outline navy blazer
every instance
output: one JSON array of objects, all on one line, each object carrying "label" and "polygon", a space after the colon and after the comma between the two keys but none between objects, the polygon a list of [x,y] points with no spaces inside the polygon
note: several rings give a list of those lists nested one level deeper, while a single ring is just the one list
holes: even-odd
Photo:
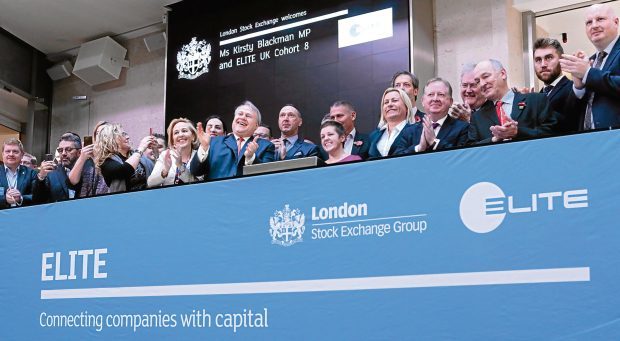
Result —
[{"label": "navy blazer", "polygon": [[[557,114],[549,109],[549,102],[546,95],[541,93],[533,93],[523,94],[519,92],[515,93],[511,116],[513,120],[518,121],[518,131],[515,140],[546,136],[552,134],[553,130],[557,123]],[[487,101],[479,110],[472,114],[468,134],[468,144],[478,144],[491,142],[492,134],[489,127],[500,124],[492,101]],[[519,103],[525,103],[524,109],[519,109]]]},{"label": "navy blazer", "polygon": [[[354,142],[351,151],[351,155],[356,155],[360,156],[365,161],[368,157],[368,153],[370,145],[369,135],[361,133],[357,131],[354,137]],[[326,161],[329,157],[322,147],[323,146],[319,146],[321,158]]]},{"label": "navy blazer", "polygon": [[[18,171],[16,187],[20,192],[23,199],[22,206],[27,206],[33,204],[33,198],[32,194],[33,182],[37,180],[37,172],[30,168],[19,164],[17,171]],[[6,193],[9,188],[4,165],[0,163],[0,188],[2,188],[0,195],[0,209],[11,207],[6,201]]]},{"label": "navy blazer", "polygon": [[[384,157],[380,153],[377,146],[380,139],[383,133],[387,126],[383,129],[376,129],[370,134],[369,138],[370,144],[368,154],[368,158],[379,158]],[[405,129],[413,124],[407,123],[400,132],[394,141],[395,142],[391,145],[387,156],[395,155],[396,147],[396,142],[405,130]]]},{"label": "navy blazer", "polygon": [[[309,143],[305,141],[299,135],[298,138],[295,142],[287,152],[284,160],[287,160],[301,158],[315,156],[319,156],[319,148],[315,144]],[[275,150],[275,159],[280,161],[279,154],[279,150]]]},{"label": "navy blazer", "polygon": [[58,166],[53,171],[49,172],[44,180],[42,181],[37,178],[33,184],[33,200],[37,203],[48,203],[66,200],[69,200],[69,180],[63,166]]},{"label": "navy blazer", "polygon": [[[469,124],[463,121],[455,119],[448,115],[445,120],[438,133],[436,138],[440,140],[435,150],[437,150],[450,148],[465,145],[467,140]],[[415,146],[419,144],[423,131],[423,125],[421,121],[405,128],[402,132],[399,137],[394,143],[396,147],[395,154],[406,154],[415,152]]]},{"label": "navy blazer", "polygon": [[[245,156],[243,155],[247,146],[247,142],[243,147],[239,156],[237,152],[237,144],[234,135],[212,137],[208,154],[203,163],[198,159],[198,152],[192,159],[190,165],[190,173],[196,177],[205,175],[205,180],[238,176],[242,175],[245,164]],[[274,145],[270,142],[264,139],[257,139],[258,146],[253,164],[264,163],[274,161]],[[250,140],[252,142],[253,136]]]},{"label": "navy blazer", "polygon": [[[547,95],[551,110],[557,113],[557,124],[554,130],[555,133],[560,134],[564,134],[580,130],[580,122],[586,109],[587,99],[577,99],[573,91],[573,82],[563,75],[561,79],[556,85]],[[581,127],[583,127],[583,123],[581,123]]]},{"label": "navy blazer", "polygon": [[[601,128],[616,127],[620,126],[620,38],[613,47],[602,69],[590,68],[587,76],[585,85],[586,93],[583,98],[587,101],[593,91],[594,95],[592,106],[593,121],[595,128]],[[579,129],[583,129],[583,117],[585,117],[585,110],[583,111]],[[595,58],[595,55],[590,58]]]}]

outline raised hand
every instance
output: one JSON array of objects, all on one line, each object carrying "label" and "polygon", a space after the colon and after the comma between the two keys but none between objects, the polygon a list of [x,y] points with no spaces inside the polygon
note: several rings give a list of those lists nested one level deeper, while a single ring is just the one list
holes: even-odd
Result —
[{"label": "raised hand", "polygon": [[201,147],[206,151],[209,149],[210,142],[211,138],[210,134],[204,130],[201,122],[197,122],[197,137]]}]

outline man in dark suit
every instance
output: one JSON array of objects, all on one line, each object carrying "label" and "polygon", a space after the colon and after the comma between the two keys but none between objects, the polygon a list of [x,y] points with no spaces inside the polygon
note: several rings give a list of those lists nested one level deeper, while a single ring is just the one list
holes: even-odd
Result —
[{"label": "man in dark suit", "polygon": [[4,142],[2,150],[2,158],[3,164],[0,168],[0,209],[11,207],[31,205],[33,201],[32,196],[32,187],[37,175],[35,171],[28,167],[21,165],[21,160],[24,154],[24,149],[22,144],[17,138],[9,138]]},{"label": "man in dark suit", "polygon": [[[356,113],[355,109],[352,103],[340,100],[333,103],[330,108],[329,119],[336,121],[342,124],[345,130],[345,140],[344,147],[345,153],[359,156],[364,160],[368,158],[368,151],[370,146],[369,135],[358,132],[355,127]],[[326,152],[321,147],[320,149],[323,160],[327,160],[328,157]]]},{"label": "man in dark suit", "polygon": [[[95,171],[95,166],[92,160],[93,150],[93,145],[86,146],[82,149],[82,143],[79,135],[71,132],[67,132],[61,136],[57,150],[59,157],[60,164],[56,165],[51,161],[46,161],[42,162],[37,179],[33,185],[33,200],[38,203],[44,203],[61,201],[79,197],[91,196],[99,194],[107,193],[104,178],[99,173]],[[70,179],[71,175],[74,171],[75,186]]]},{"label": "man in dark suit", "polygon": [[572,74],[574,83],[573,93],[575,97],[586,101],[586,107],[581,121],[580,128],[586,130],[601,128],[616,127],[620,126],[620,43],[618,39],[618,33],[619,19],[609,4],[596,4],[589,7],[586,13],[586,34],[598,52],[589,59],[585,59],[585,52],[579,51],[574,56],[563,54],[560,62],[563,70]]},{"label": "man in dark suit", "polygon": [[551,110],[557,113],[558,124],[554,128],[554,132],[558,134],[565,134],[579,130],[579,124],[580,118],[585,110],[586,102],[578,99],[572,94],[573,90],[573,82],[563,75],[560,63],[561,56],[564,52],[563,48],[558,40],[551,38],[541,38],[535,41],[533,48],[534,67],[537,78],[543,82],[545,86],[541,89],[541,93],[547,94]]},{"label": "man in dark suit", "polygon": [[451,85],[447,81],[440,78],[433,78],[427,82],[422,99],[423,106],[426,112],[422,121],[404,128],[399,138],[395,141],[396,149],[396,154],[402,154],[443,149],[464,145],[466,143],[469,124],[463,121],[449,116],[448,113],[453,102]]},{"label": "man in dark suit", "polygon": [[421,121],[425,114],[425,113],[419,110],[416,105],[417,97],[419,90],[419,80],[416,75],[408,71],[401,71],[394,74],[392,78],[391,87],[401,89],[405,91],[408,95],[411,101],[413,110],[414,118],[415,122]]},{"label": "man in dark suit", "polygon": [[475,69],[476,79],[479,83],[482,93],[488,100],[481,109],[472,115],[468,135],[468,144],[498,142],[509,140],[514,140],[539,137],[550,135],[557,122],[555,113],[550,110],[547,95],[540,93],[533,93],[523,94],[513,92],[508,85],[506,70],[499,61],[491,59],[479,62]]},{"label": "man in dark suit", "polygon": [[271,141],[275,147],[275,160],[287,160],[315,156],[319,156],[319,148],[314,144],[304,141],[299,135],[299,127],[302,125],[303,121],[300,111],[292,105],[286,105],[280,110],[279,115],[278,123],[281,133],[281,137],[278,139],[274,139]]},{"label": "man in dark suit", "polygon": [[197,128],[200,146],[190,165],[190,172],[195,176],[205,176],[205,180],[215,179],[242,175],[243,166],[274,161],[274,145],[265,139],[254,139],[253,134],[261,121],[260,111],[250,101],[246,101],[236,108],[232,126],[232,135],[212,137],[205,132],[200,121]]}]

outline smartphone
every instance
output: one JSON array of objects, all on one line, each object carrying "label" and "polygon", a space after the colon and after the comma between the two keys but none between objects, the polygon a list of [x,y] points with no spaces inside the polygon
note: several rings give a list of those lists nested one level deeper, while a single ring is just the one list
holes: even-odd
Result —
[{"label": "smartphone", "polygon": [[149,135],[151,135],[152,137],[153,133],[153,128],[149,128]]},{"label": "smartphone", "polygon": [[83,137],[84,141],[83,144],[84,146],[88,146],[93,144],[93,137],[91,136],[85,136]]},{"label": "smartphone", "polygon": [[45,154],[44,161],[53,161],[54,159],[54,155],[52,154]]}]

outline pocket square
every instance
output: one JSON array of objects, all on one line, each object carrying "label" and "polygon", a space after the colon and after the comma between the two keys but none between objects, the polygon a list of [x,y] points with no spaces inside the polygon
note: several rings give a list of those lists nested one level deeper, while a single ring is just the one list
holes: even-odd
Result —
[{"label": "pocket square", "polygon": [[300,151],[294,154],[295,158],[297,156],[301,156],[304,154]]}]

